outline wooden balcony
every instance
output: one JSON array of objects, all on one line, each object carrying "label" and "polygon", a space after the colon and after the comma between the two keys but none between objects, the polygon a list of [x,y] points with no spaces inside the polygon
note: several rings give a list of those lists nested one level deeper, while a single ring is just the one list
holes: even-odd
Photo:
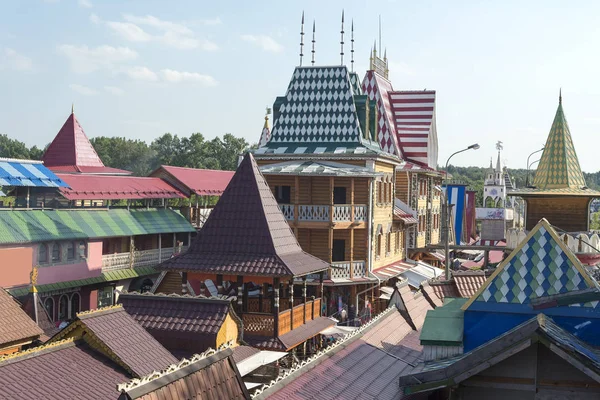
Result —
[{"label": "wooden balcony", "polygon": [[327,279],[348,279],[365,277],[367,274],[366,265],[365,261],[346,261],[342,262],[332,262],[332,268],[328,271]]},{"label": "wooden balcony", "polygon": [[181,246],[179,247],[171,247],[158,249],[146,250],[122,253],[118,253],[102,255],[102,272],[133,268],[145,266],[152,266],[156,265],[168,259],[173,255],[187,251],[188,246]]},{"label": "wooden balcony", "polygon": [[[278,335],[282,335],[320,316],[321,302],[321,298],[313,300],[309,300],[305,303],[301,303],[291,308],[278,313],[277,324],[277,328]],[[270,312],[271,308],[271,299],[262,299],[265,304],[263,312],[248,312],[242,313],[242,318],[245,335],[256,336],[274,337],[276,320],[275,316]],[[254,306],[252,300],[259,300],[257,299],[249,299],[248,308],[249,310],[257,308],[258,301]],[[295,304],[297,299],[293,299]]]},{"label": "wooden balcony", "polygon": [[306,205],[280,204],[280,208],[286,219],[296,226],[300,227],[318,224],[324,225],[329,224],[335,227],[346,228],[351,225],[358,227],[364,227],[368,218],[368,209],[367,205],[354,205],[346,204],[324,205]]}]

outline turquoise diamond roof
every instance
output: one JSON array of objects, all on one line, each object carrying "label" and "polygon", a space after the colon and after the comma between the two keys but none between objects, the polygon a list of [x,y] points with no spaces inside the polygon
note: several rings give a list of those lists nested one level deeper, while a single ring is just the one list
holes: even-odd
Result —
[{"label": "turquoise diamond roof", "polygon": [[257,150],[255,154],[314,154],[327,153],[348,154],[382,153],[378,143],[364,138],[360,123],[354,96],[363,95],[357,75],[349,72],[346,66],[296,67],[285,96],[278,99],[274,108],[274,119],[269,142]]},{"label": "turquoise diamond roof", "polygon": [[[541,220],[525,239],[498,268],[478,292],[465,306],[466,309],[472,302],[524,304],[529,304],[532,298],[560,294],[576,290],[581,290],[597,286],[595,282],[585,271],[575,256],[560,240],[556,233],[546,220]],[[588,303],[584,306],[594,306],[595,304]]]}]

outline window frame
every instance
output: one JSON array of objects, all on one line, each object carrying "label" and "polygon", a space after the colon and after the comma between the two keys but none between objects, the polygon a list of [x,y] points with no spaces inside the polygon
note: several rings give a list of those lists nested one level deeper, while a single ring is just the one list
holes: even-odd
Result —
[{"label": "window frame", "polygon": [[[66,260],[68,261],[72,261],[76,260],[75,242],[67,242],[66,247],[67,245],[66,254]],[[72,255],[70,257],[69,251],[73,252],[72,253]]]},{"label": "window frame", "polygon": [[[61,262],[62,260],[62,247],[60,244],[60,243],[55,242],[52,244],[51,261],[52,263]],[[55,247],[58,248],[58,256],[55,260],[54,253]]]},{"label": "window frame", "polygon": [[[38,259],[38,264],[45,264],[49,262],[49,252],[48,245],[45,243],[40,243],[38,246],[38,255],[37,253]],[[45,255],[44,259],[41,259],[40,255],[40,251],[41,249],[45,249]]]},{"label": "window frame", "polygon": [[[48,297],[43,300],[43,304],[44,308],[48,315],[52,323],[53,322],[55,321],[55,316],[56,312],[55,307],[56,303],[53,297],[51,296]],[[49,311],[47,307],[47,303],[49,300],[52,304],[51,312]]]}]

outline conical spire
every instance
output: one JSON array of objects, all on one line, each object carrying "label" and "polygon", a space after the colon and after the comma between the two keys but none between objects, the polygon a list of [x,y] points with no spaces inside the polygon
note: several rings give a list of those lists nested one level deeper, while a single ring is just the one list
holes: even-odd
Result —
[{"label": "conical spire", "polygon": [[270,130],[269,119],[269,115],[271,112],[271,110],[268,106],[266,109],[266,114],[264,118],[265,121],[264,124],[259,145],[259,147],[262,147],[266,145],[270,139],[271,134]]},{"label": "conical spire", "polygon": [[534,186],[538,189],[557,189],[562,188],[579,189],[587,185],[583,176],[567,122],[562,107],[562,95],[559,93],[559,105],[538,167],[535,175]]},{"label": "conical spire", "polygon": [[496,169],[495,171],[499,173],[502,172],[501,166],[500,155],[500,150],[498,150],[498,154],[497,158]]}]

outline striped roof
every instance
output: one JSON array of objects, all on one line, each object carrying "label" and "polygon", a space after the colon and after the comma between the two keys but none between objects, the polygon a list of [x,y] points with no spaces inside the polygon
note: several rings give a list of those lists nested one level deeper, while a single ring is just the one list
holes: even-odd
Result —
[{"label": "striped roof", "polygon": [[398,141],[402,149],[402,153],[406,159],[434,168],[437,166],[437,136],[435,120],[435,91],[401,91],[399,92],[389,92],[390,102],[392,108]]},{"label": "striped roof", "polygon": [[367,72],[363,82],[363,89],[370,99],[377,101],[377,105],[379,118],[378,123],[378,136],[381,147],[384,151],[397,155],[408,161],[434,169],[437,168],[438,147],[435,112],[435,103],[436,95],[435,91],[394,91],[391,82],[372,70]]},{"label": "striped roof", "polygon": [[260,167],[260,172],[264,175],[308,175],[331,176],[341,176],[364,177],[381,176],[383,173],[376,172],[366,167],[327,161],[305,161],[299,160],[297,161],[290,161],[279,163],[264,165]]},{"label": "striped roof", "polygon": [[534,186],[539,189],[561,189],[566,188],[579,189],[587,185],[586,184],[573,143],[568,125],[562,107],[562,98],[560,98],[559,105],[536,172],[534,182]]},{"label": "striped roof", "polygon": [[68,188],[68,185],[47,168],[39,161],[26,160],[4,159],[0,159],[0,186],[14,186],[37,187],[64,187]]},{"label": "striped roof", "polygon": [[105,209],[99,210],[83,209],[81,210],[0,210],[0,244],[27,243],[60,240],[98,238],[181,232],[194,232],[192,225],[180,214],[169,209],[132,210],[120,209]]}]

